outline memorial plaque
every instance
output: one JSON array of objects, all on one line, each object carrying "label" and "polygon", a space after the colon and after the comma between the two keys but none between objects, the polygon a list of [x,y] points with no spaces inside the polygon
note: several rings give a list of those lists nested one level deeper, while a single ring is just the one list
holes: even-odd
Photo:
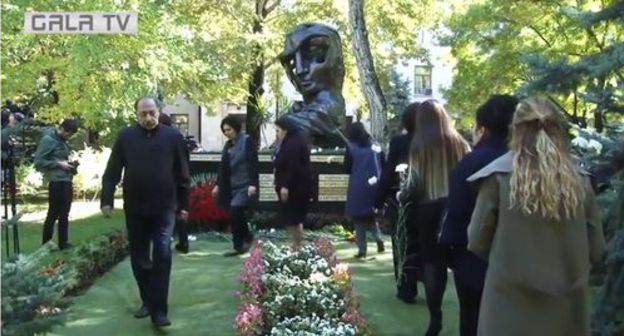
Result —
[{"label": "memorial plaque", "polygon": [[[325,154],[317,153],[311,155],[311,160],[314,171],[317,172],[319,181],[319,201],[313,206],[313,211],[319,211],[331,213],[342,213],[344,210],[344,203],[346,199],[349,175],[344,174],[343,159],[343,155],[340,153]],[[259,157],[260,172],[259,179],[260,194],[259,195],[259,210],[276,210],[278,199],[274,186],[272,154],[261,153]],[[190,164],[191,176],[204,176],[217,173],[221,157],[221,153],[212,152],[212,153],[191,154],[191,160]]]}]

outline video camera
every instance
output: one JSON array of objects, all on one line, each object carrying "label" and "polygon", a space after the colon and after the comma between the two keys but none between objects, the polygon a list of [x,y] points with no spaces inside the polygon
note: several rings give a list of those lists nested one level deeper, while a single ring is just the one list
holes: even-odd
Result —
[{"label": "video camera", "polygon": [[78,174],[77,169],[80,164],[78,161],[72,161],[68,162],[73,168],[71,171],[72,174],[74,175]]}]

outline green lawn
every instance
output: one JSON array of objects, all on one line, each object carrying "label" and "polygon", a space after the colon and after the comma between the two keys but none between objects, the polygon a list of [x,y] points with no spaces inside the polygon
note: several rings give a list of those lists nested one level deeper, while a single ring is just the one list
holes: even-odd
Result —
[{"label": "green lawn", "polygon": [[[122,211],[116,211],[112,218],[105,218],[99,214],[86,218],[70,221],[69,230],[69,239],[70,243],[77,245],[95,238],[116,229],[123,229],[125,226]],[[41,246],[42,232],[42,222],[25,222],[19,224],[19,236],[21,253],[26,254],[33,252]],[[4,227],[2,227],[2,257],[6,258],[6,247],[4,246],[5,238]],[[51,256],[57,258],[70,253],[70,251],[57,251]],[[58,245],[58,226],[55,224],[53,241]],[[9,235],[13,236],[12,229]]]},{"label": "green lawn", "polygon": [[[73,298],[67,326],[55,329],[54,335],[144,335],[161,334],[184,335],[233,335],[232,326],[238,303],[233,293],[239,289],[238,276],[244,258],[225,258],[221,254],[230,248],[230,243],[203,240],[192,243],[192,252],[187,255],[175,254],[174,258],[170,297],[170,315],[173,325],[164,332],[156,332],[148,320],[136,320],[130,315],[140,302],[128,258],[102,277],[83,295]],[[405,305],[395,298],[391,252],[378,255],[373,252],[365,262],[351,259],[356,251],[354,244],[343,242],[337,245],[339,258],[352,265],[355,290],[361,298],[363,312],[368,320],[374,335],[418,335],[423,333],[427,326],[428,316],[423,297],[424,291],[420,288],[421,295],[416,305]],[[70,241],[77,245],[116,229],[124,229],[123,212],[117,211],[111,219],[104,218],[98,214],[88,218],[75,220],[70,223]],[[451,282],[444,301],[445,326],[441,335],[457,335],[458,310],[454,288]],[[20,223],[20,241],[23,254],[37,250],[41,243],[41,223]],[[66,256],[68,252],[55,251],[43,263],[47,263]],[[373,243],[369,250],[374,251]]]},{"label": "green lawn", "polygon": [[[83,295],[74,299],[67,326],[55,329],[54,335],[147,335],[157,334],[178,335],[233,335],[233,322],[237,308],[237,300],[233,294],[239,289],[237,278],[244,258],[225,258],[221,254],[230,248],[229,243],[202,240],[192,243],[192,252],[187,255],[174,254],[170,299],[170,315],[173,325],[162,332],[154,331],[148,319],[138,320],[131,316],[134,309],[138,307],[139,301],[128,258],[100,279]],[[350,263],[353,268],[354,283],[357,294],[362,297],[362,310],[369,320],[374,335],[419,335],[424,333],[428,319],[427,310],[421,295],[417,305],[405,305],[394,298],[393,273],[390,253],[374,256],[363,262],[357,262],[350,259],[356,252],[353,244],[339,243],[339,258]],[[455,294],[451,283],[444,300],[445,326],[442,335],[457,335],[457,323],[458,311]]]}]

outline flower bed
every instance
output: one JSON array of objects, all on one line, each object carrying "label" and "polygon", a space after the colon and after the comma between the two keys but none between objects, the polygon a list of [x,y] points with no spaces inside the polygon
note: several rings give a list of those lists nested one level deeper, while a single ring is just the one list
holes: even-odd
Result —
[{"label": "flower bed", "polygon": [[234,324],[236,335],[250,336],[255,335],[329,335],[335,336],[360,335],[367,335],[365,319],[358,310],[359,305],[353,294],[351,282],[351,273],[349,265],[337,262],[333,245],[327,238],[318,238],[313,244],[307,245],[295,252],[285,246],[277,246],[269,242],[259,242],[252,251],[250,257],[245,261],[240,278],[243,288],[242,292],[238,293],[241,303]]},{"label": "flower bed", "polygon": [[209,175],[205,176],[199,176],[195,177],[190,194],[189,231],[193,232],[206,231],[229,231],[228,221],[229,217],[229,213],[218,208],[216,201],[212,196],[212,191],[215,186],[216,182],[214,177]]}]

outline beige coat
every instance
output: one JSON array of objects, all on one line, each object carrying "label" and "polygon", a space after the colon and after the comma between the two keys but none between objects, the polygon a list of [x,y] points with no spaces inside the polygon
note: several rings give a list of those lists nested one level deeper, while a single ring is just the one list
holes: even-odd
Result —
[{"label": "beige coat", "polygon": [[513,168],[511,154],[507,153],[469,178],[468,181],[481,182],[475,209],[468,230],[469,241],[468,249],[489,261],[489,265],[481,305],[478,334],[482,336],[588,336],[590,310],[588,282],[591,262],[599,261],[604,253],[605,244],[599,210],[588,177],[585,189],[586,197],[574,220],[563,222],[554,222],[537,215],[527,215],[509,207],[510,177]]}]

